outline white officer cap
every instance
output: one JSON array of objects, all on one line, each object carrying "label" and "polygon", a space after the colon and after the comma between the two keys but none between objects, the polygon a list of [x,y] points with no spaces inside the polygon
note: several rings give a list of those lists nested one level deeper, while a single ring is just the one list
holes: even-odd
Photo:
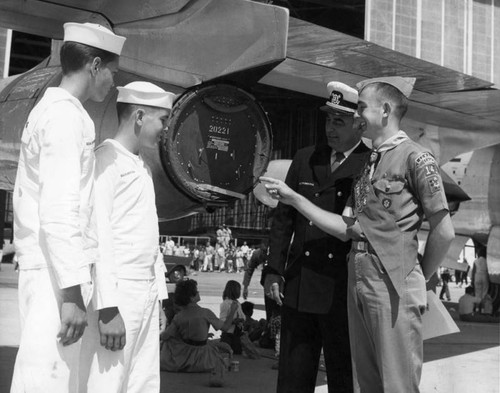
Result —
[{"label": "white officer cap", "polygon": [[118,93],[117,102],[149,106],[169,109],[171,110],[176,97],[175,93],[168,92],[153,83],[141,81],[134,81],[122,87],[117,87]]},{"label": "white officer cap", "polygon": [[115,34],[112,31],[105,27],[94,23],[79,23],[69,22],[64,24],[64,42],[71,41],[83,44],[107,51],[120,56],[126,38]]},{"label": "white officer cap", "polygon": [[321,110],[332,113],[345,115],[354,113],[357,107],[358,93],[355,89],[343,83],[335,81],[332,81],[327,84],[327,89],[329,96],[329,98],[325,105],[320,108]]},{"label": "white officer cap", "polygon": [[383,83],[391,85],[400,91],[405,97],[409,97],[413,89],[414,83],[415,85],[416,78],[412,77],[407,77],[392,76],[388,77],[383,77],[375,78],[364,80],[356,84],[358,91],[362,91],[367,85],[374,83]]}]

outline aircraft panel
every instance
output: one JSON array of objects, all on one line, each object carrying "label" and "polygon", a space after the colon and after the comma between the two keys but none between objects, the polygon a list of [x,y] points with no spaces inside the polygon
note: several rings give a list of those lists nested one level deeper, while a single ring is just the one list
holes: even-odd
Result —
[{"label": "aircraft panel", "polygon": [[300,20],[290,17],[287,53],[287,57],[317,65],[331,68],[357,75],[360,80],[373,77],[388,76],[395,75],[417,77],[415,90],[430,93],[461,91],[486,88],[492,86],[490,82],[465,74],[395,51],[391,50],[370,42]]},{"label": "aircraft panel", "polygon": [[139,0],[119,0],[119,7],[116,0],[57,0],[54,2],[79,9],[90,10],[103,14],[114,24],[123,23],[133,21],[140,19],[148,19],[163,15],[173,14],[178,12],[189,3],[194,1],[188,0]]}]

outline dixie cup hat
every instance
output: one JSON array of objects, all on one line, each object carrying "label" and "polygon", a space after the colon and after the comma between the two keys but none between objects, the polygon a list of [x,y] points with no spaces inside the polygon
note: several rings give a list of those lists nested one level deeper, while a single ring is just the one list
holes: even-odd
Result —
[{"label": "dixie cup hat", "polygon": [[64,24],[64,42],[70,41],[83,44],[110,52],[120,56],[126,37],[115,35],[112,31],[105,27],[94,23],[79,23],[69,22]]},{"label": "dixie cup hat", "polygon": [[122,87],[117,87],[118,93],[117,102],[149,106],[169,109],[171,110],[176,97],[175,93],[168,92],[153,83],[142,81],[134,81]]}]

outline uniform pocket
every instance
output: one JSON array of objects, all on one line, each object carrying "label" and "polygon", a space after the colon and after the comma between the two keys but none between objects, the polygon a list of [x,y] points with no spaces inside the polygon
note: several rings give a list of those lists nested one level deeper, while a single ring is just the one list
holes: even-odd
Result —
[{"label": "uniform pocket", "polygon": [[381,192],[385,194],[396,194],[401,192],[404,188],[406,184],[406,180],[402,179],[388,179],[384,178],[378,180],[374,182],[373,186],[376,190]]}]

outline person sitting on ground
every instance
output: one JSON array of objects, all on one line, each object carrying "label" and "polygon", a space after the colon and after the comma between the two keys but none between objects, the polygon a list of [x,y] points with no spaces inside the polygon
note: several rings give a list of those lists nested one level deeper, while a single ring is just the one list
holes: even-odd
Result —
[{"label": "person sitting on ground", "polygon": [[236,302],[237,304],[237,309],[234,320],[232,322],[232,326],[221,334],[221,342],[224,342],[230,345],[235,354],[242,354],[241,338],[243,323],[245,319],[245,316],[237,299],[241,296],[241,285],[237,281],[229,280],[226,284],[222,297],[223,297],[223,301],[220,305],[220,318],[223,322],[227,320],[231,306]]},{"label": "person sitting on ground", "polygon": [[490,315],[494,314],[493,313],[493,300],[491,296],[487,293],[481,301],[480,306],[480,310],[481,314]]},{"label": "person sitting on ground", "polygon": [[468,322],[499,322],[500,318],[491,316],[492,315],[481,314],[479,310],[482,299],[474,295],[474,288],[471,286],[467,286],[465,290],[465,294],[459,298],[459,316],[460,320]]},{"label": "person sitting on ground", "polygon": [[243,331],[248,333],[248,336],[251,342],[258,340],[264,332],[266,328],[267,323],[265,319],[261,319],[258,321],[252,318],[254,309],[254,303],[248,301],[244,301],[241,305],[242,310],[245,315],[245,321],[243,324]]},{"label": "person sitting on ground", "polygon": [[238,301],[233,301],[229,306],[225,321],[218,319],[212,311],[197,304],[200,300],[197,284],[195,280],[188,279],[177,283],[174,295],[176,305],[180,309],[173,318],[172,322],[161,336],[163,343],[160,356],[160,366],[162,371],[181,372],[207,372],[224,367],[224,361],[222,353],[226,352],[232,357],[232,352],[229,346],[208,339],[210,326],[217,330],[227,331],[233,324],[233,319],[239,306]]}]

